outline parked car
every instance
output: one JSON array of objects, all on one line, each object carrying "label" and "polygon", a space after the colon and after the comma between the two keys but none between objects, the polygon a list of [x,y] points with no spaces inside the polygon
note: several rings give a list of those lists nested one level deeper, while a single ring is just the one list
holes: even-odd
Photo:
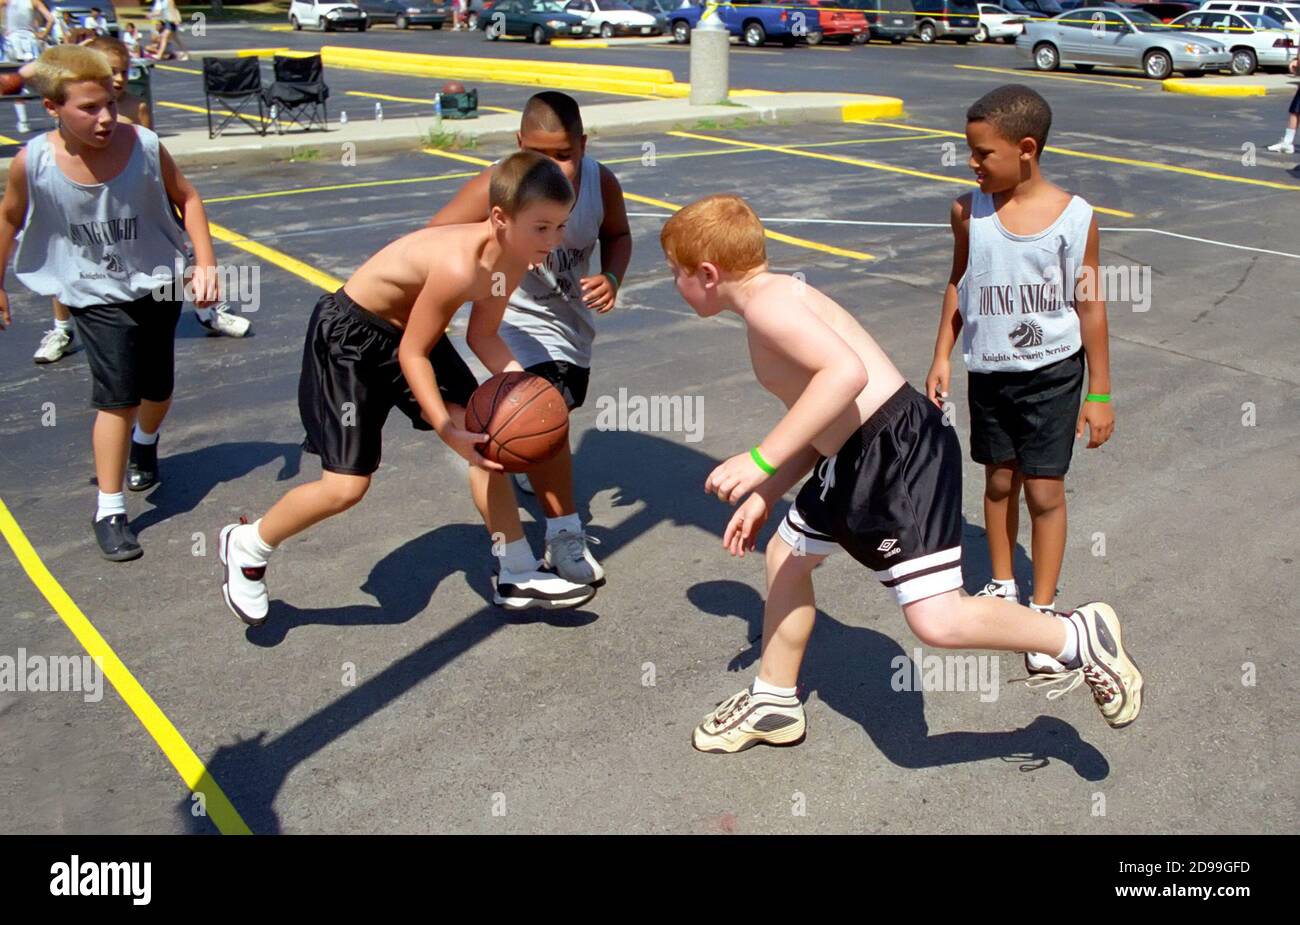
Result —
[{"label": "parked car", "polygon": [[967,44],[979,28],[979,12],[976,0],[911,0],[915,15],[915,34],[921,42],[929,44],[941,38],[951,38],[959,44]]},{"label": "parked car", "polygon": [[861,44],[869,40],[870,34],[865,13],[854,7],[854,0],[805,0],[806,4],[817,8],[824,41],[837,44]]},{"label": "parked car", "polygon": [[1065,11],[1057,0],[1020,0],[1023,6],[1031,12],[1036,17],[1048,18],[1056,16]]},{"label": "parked car", "polygon": [[1234,75],[1243,76],[1253,74],[1259,66],[1285,68],[1290,60],[1295,42],[1277,19],[1259,14],[1202,10],[1185,14],[1174,19],[1171,25],[1188,33],[1213,39],[1225,45],[1232,56],[1230,70]]},{"label": "parked car", "polygon": [[1012,12],[1008,9],[995,3],[979,3],[978,7],[979,11],[979,25],[974,36],[975,41],[980,42],[1000,40],[1008,44],[1014,44],[1016,36],[1022,32],[1028,16]]},{"label": "parked car", "polygon": [[494,0],[469,0],[466,12],[466,22],[469,29],[480,29],[487,19],[486,11],[490,11],[494,4]]},{"label": "parked car", "polygon": [[545,44],[557,37],[572,37],[579,38],[593,35],[594,31],[586,22],[586,16],[565,11],[566,3],[561,0],[497,0],[490,9],[483,11],[480,22],[481,26],[489,40],[496,40],[503,36],[526,36],[536,44]]},{"label": "parked car", "polygon": [[334,0],[292,0],[289,11],[289,22],[295,30],[310,28],[322,31],[332,31],[339,28],[351,28],[364,32],[368,26],[368,15],[352,2],[334,2]]},{"label": "parked car", "polygon": [[1142,2],[1127,4],[1134,8],[1144,10],[1163,22],[1168,23],[1178,16],[1184,13],[1194,11],[1200,7],[1200,0],[1166,0],[1166,2]]},{"label": "parked car", "polygon": [[668,15],[672,9],[682,4],[676,3],[671,0],[628,0],[629,4],[633,9],[650,14],[655,17],[656,23],[659,28],[659,34],[668,34],[671,30]]},{"label": "parked car", "polygon": [[371,24],[382,22],[392,22],[397,29],[408,29],[413,26],[429,26],[435,29],[441,29],[449,16],[446,3],[433,0],[356,0],[356,4],[367,16]]},{"label": "parked car", "polygon": [[[1049,20],[1028,23],[1016,42],[1017,49],[1029,58],[1039,70],[1052,71],[1067,63],[1084,73],[1098,66],[1140,68],[1149,78],[1162,80],[1177,72],[1196,74],[1220,70],[1230,66],[1231,56],[1225,46],[1214,40],[1184,34],[1143,11],[1093,7],[1075,10]],[[1101,22],[1103,29],[1094,29],[1094,22]]]},{"label": "parked car", "polygon": [[586,24],[603,38],[636,35],[646,36],[660,34],[660,27],[654,15],[635,9],[625,0],[571,0],[564,7],[566,12],[585,17]]},{"label": "parked car", "polygon": [[1239,0],[1211,0],[1202,4],[1201,9],[1212,11],[1227,11],[1243,13],[1254,13],[1266,15],[1279,21],[1288,31],[1300,32],[1300,4],[1288,3],[1246,2]]},{"label": "parked car", "polygon": [[870,38],[887,40],[894,44],[900,44],[913,34],[915,27],[915,13],[911,10],[909,0],[857,0],[851,5],[865,9]]},{"label": "parked car", "polygon": [[[719,20],[731,35],[739,38],[749,47],[757,47],[775,41],[786,47],[793,47],[801,38],[810,44],[818,44],[822,38],[819,14],[815,8],[795,3],[759,3],[755,0],[723,0],[715,9]],[[705,10],[697,5],[674,9],[669,15],[674,40],[679,43],[689,43],[690,30],[696,26]]]}]

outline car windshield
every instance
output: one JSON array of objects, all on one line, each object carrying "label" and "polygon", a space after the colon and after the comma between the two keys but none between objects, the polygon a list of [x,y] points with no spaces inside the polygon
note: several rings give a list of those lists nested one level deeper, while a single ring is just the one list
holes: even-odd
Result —
[{"label": "car windshield", "polygon": [[564,12],[566,4],[557,0],[533,0],[532,6],[526,6],[524,10],[535,12],[540,12],[555,13]]},{"label": "car windshield", "polygon": [[1125,14],[1139,32],[1151,32],[1176,30],[1177,27],[1164,23],[1148,12],[1138,9],[1125,10]]},{"label": "car windshield", "polygon": [[602,11],[609,11],[613,10],[620,11],[629,11],[633,9],[631,5],[623,0],[600,0],[599,7]]},{"label": "car windshield", "polygon": [[1022,15],[1033,15],[1032,11],[1020,3],[1016,0],[1001,0],[997,5],[1009,12],[1013,14]]},{"label": "car windshield", "polygon": [[1277,20],[1267,15],[1256,13],[1246,13],[1241,15],[1253,28],[1260,29],[1284,29],[1283,24]]}]

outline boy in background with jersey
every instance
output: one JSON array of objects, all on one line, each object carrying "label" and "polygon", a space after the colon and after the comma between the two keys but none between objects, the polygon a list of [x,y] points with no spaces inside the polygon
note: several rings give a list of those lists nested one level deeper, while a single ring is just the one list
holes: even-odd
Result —
[{"label": "boy in background with jersey", "polygon": [[[571,412],[583,404],[587,391],[595,332],[592,315],[610,312],[631,257],[632,243],[621,186],[613,172],[586,154],[586,140],[578,104],[567,94],[547,90],[530,98],[523,112],[517,142],[520,149],[546,155],[559,166],[574,188],[576,198],[564,232],[563,245],[552,252],[545,263],[530,271],[511,295],[498,332],[525,369],[551,381],[562,393]],[[572,457],[567,444],[555,458],[528,471],[527,482],[538,498],[546,518],[546,545],[543,562],[568,581],[596,586],[604,583],[604,569],[590,552],[574,498]],[[488,192],[495,164],[467,183],[430,221],[430,226],[484,221],[489,213]],[[590,259],[599,242],[603,273],[590,274]]]},{"label": "boy in background with jersey", "polygon": [[158,430],[170,406],[174,380],[174,334],[182,303],[160,297],[173,287],[172,269],[186,254],[184,235],[188,233],[196,256],[192,284],[195,304],[203,308],[216,302],[218,275],[203,202],[152,131],[139,126],[118,126],[110,62],[98,51],[71,45],[49,49],[40,57],[33,80],[58,128],[32,139],[13,160],[0,212],[0,328],[8,326],[10,314],[2,279],[19,231],[24,230],[14,257],[15,274],[30,290],[59,299],[71,312],[87,354],[93,384],[92,403],[98,410],[93,431],[94,460],[99,492],[93,530],[105,559],[125,562],[143,553],[128,525],[122,488],[129,450],[132,487],[157,483]]},{"label": "boy in background with jersey", "polygon": [[[1053,612],[1067,533],[1064,477],[1070,465],[1074,440],[1090,427],[1089,449],[1101,446],[1113,433],[1106,308],[1097,291],[1099,238],[1092,207],[1043,178],[1039,162],[1051,123],[1051,108],[1038,93],[1021,85],[1007,85],[989,92],[968,109],[966,133],[979,190],[955,201],[950,212],[955,251],[932,363],[926,382],[927,396],[940,408],[949,391],[951,352],[960,331],[969,381],[972,459],[986,467],[984,510],[993,579],[977,594],[1019,600],[1013,573],[1013,554],[1018,532],[1019,498],[1023,486],[1032,526],[1033,593],[1030,608]],[[1025,661],[1030,674],[1059,675],[1065,668],[1048,654],[1029,652]],[[1086,369],[1090,386],[1081,410],[1079,401]]]}]

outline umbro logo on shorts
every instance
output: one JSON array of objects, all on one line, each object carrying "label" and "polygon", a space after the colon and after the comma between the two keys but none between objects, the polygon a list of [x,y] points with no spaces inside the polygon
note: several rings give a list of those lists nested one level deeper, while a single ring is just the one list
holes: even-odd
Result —
[{"label": "umbro logo on shorts", "polygon": [[897,539],[891,538],[885,540],[877,547],[877,551],[883,553],[885,558],[889,558],[902,552]]}]

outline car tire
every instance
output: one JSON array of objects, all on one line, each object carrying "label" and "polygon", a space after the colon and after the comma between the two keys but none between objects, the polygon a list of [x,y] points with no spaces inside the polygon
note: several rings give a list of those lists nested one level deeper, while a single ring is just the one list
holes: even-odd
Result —
[{"label": "car tire", "polygon": [[613,26],[607,22],[602,24],[599,31],[601,38],[606,39],[612,38],[614,34]]},{"label": "car tire", "polygon": [[1142,61],[1143,71],[1148,78],[1159,80],[1163,80],[1172,75],[1172,59],[1168,53],[1158,49],[1147,52]]},{"label": "car tire", "polygon": [[1081,73],[1089,73],[1093,71],[1096,65],[1091,64],[1084,64],[1081,63],[1072,65],[1075,70]]},{"label": "car tire", "polygon": [[870,39],[870,33],[860,33],[853,36],[851,40],[851,44],[859,45],[863,45],[868,43]]},{"label": "car tire", "polygon": [[395,17],[394,25],[396,29],[405,31],[409,29],[410,25],[409,21],[405,15],[400,14]]},{"label": "car tire", "polygon": [[470,12],[467,17],[467,25],[470,30],[479,30],[479,16],[478,12]]},{"label": "car tire", "polygon": [[368,22],[362,21],[357,27],[358,33],[367,31],[368,27]]},{"label": "car tire", "polygon": [[976,42],[983,43],[989,41],[989,36],[987,28],[984,24],[980,24],[977,28],[975,35],[973,37]]},{"label": "car tire", "polygon": [[745,25],[743,29],[743,41],[749,47],[759,47],[765,44],[767,36],[765,30],[761,24],[756,22],[752,22]]},{"label": "car tire", "polygon": [[1258,65],[1258,60],[1254,50],[1247,48],[1237,48],[1232,50],[1232,57],[1230,67],[1231,73],[1236,76],[1247,76],[1256,72]]},{"label": "car tire", "polygon": [[894,45],[901,45],[904,41],[904,37],[896,36],[890,36],[890,43]]},{"label": "car tire", "polygon": [[296,16],[291,16],[290,20],[293,31],[302,31],[302,26],[300,22]]},{"label": "car tire", "polygon": [[968,36],[955,36],[954,39],[957,45],[966,45],[969,43],[970,37]]},{"label": "car tire", "polygon": [[937,30],[933,23],[927,22],[919,26],[917,34],[920,41],[926,44],[933,44],[937,38]]},{"label": "car tire", "polygon": [[541,25],[535,25],[531,31],[530,36],[533,43],[539,45],[543,45],[547,43],[545,31]]},{"label": "car tire", "polygon": [[1002,43],[1010,45],[1014,45],[1016,41],[1016,35],[1011,35],[1009,36],[1004,36],[1002,39]]},{"label": "car tire", "polygon": [[678,19],[671,24],[671,30],[674,42],[681,45],[689,44],[691,27],[687,21]]},{"label": "car tire", "polygon": [[815,32],[809,32],[806,37],[806,41],[809,46],[814,46],[822,44],[825,38],[824,33],[819,31]]},{"label": "car tire", "polygon": [[1043,42],[1033,48],[1034,66],[1041,71],[1056,71],[1060,65],[1060,58],[1059,51],[1053,43]]}]

